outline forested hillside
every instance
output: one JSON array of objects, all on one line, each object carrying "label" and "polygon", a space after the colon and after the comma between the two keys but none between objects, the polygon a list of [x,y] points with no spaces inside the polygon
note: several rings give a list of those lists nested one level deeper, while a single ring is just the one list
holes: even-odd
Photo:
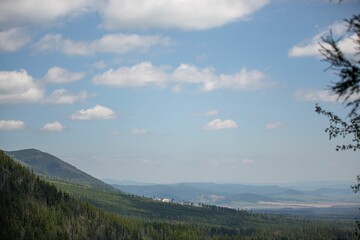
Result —
[{"label": "forested hillside", "polygon": [[[354,224],[346,221],[337,222],[308,220],[281,216],[257,214],[212,206],[195,207],[172,204],[163,204],[146,201],[142,198],[129,196],[119,203],[118,208],[114,207],[113,213],[98,209],[86,202],[78,200],[74,195],[60,191],[56,187],[41,179],[26,168],[17,163],[4,153],[0,151],[0,236],[4,239],[258,239],[351,239],[353,235]],[[93,202],[101,199],[101,191]],[[83,199],[91,199],[84,192]],[[120,209],[120,205],[124,203],[128,205]],[[122,211],[131,216],[120,215]],[[108,200],[104,195],[103,204]],[[131,211],[125,212],[128,207]],[[108,203],[107,208],[112,206]],[[158,216],[154,215],[158,211]]]},{"label": "forested hillside", "polygon": [[24,150],[6,152],[6,154],[19,161],[25,165],[31,168],[35,173],[44,177],[55,179],[62,179],[71,182],[94,187],[101,188],[109,190],[114,190],[112,187],[95,178],[71,165],[52,155],[48,153],[43,152],[36,149],[22,149]]}]

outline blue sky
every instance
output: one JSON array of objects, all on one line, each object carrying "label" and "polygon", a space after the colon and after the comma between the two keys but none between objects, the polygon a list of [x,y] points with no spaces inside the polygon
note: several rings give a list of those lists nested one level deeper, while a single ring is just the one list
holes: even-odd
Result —
[{"label": "blue sky", "polygon": [[352,36],[346,35],[346,26],[342,20],[356,14],[360,6],[358,1],[344,1],[339,5],[335,1],[239,0],[199,1],[175,0],[110,0],[106,1],[64,0],[3,0],[0,4],[0,148],[6,150],[36,148],[55,155],[98,178],[109,178],[162,183],[191,181],[273,183],[283,182],[341,180],[354,180],[360,169],[360,161],[356,152],[335,152],[335,146],[342,141],[329,141],[325,131],[328,121],[314,112],[315,103],[343,115],[347,110],[325,88],[337,78],[333,72],[325,70],[329,65],[321,59],[318,42],[332,30],[335,37],[341,37],[340,46],[349,57],[355,53]]}]

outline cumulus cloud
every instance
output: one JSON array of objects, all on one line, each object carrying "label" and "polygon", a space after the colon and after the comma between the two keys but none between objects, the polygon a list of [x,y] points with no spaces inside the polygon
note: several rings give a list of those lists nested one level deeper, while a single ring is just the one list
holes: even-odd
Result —
[{"label": "cumulus cloud", "polygon": [[0,120],[0,131],[8,131],[21,130],[25,129],[25,123],[23,121],[15,120]]},{"label": "cumulus cloud", "polygon": [[53,83],[67,83],[76,81],[82,79],[85,75],[85,73],[81,72],[72,72],[67,70],[63,68],[57,67],[53,67],[48,70],[46,76],[45,74],[44,79],[46,82]]},{"label": "cumulus cloud", "polygon": [[202,92],[207,92],[219,89],[253,90],[274,86],[274,82],[268,80],[263,73],[257,70],[248,70],[244,68],[239,72],[231,75],[223,74],[217,74],[215,69],[209,67],[203,68],[198,68],[194,66],[186,64],[182,64],[177,68],[173,70],[167,66],[155,66],[149,62],[143,62],[130,67],[121,67],[117,69],[111,69],[101,74],[97,75],[93,78],[93,84],[106,85],[113,87],[142,87],[152,85],[161,87],[165,87],[170,85],[173,92],[178,92],[182,90],[184,86],[192,85],[197,86],[198,90]]},{"label": "cumulus cloud", "polygon": [[224,120],[219,119],[215,119],[207,123],[203,128],[206,130],[214,130],[231,129],[238,128],[238,126],[235,121],[231,120],[232,119]]},{"label": "cumulus cloud", "polygon": [[9,52],[17,51],[19,49],[28,43],[31,39],[29,35],[24,32],[21,28],[11,28],[9,29],[4,31],[0,31],[0,51]]},{"label": "cumulus cloud", "polygon": [[47,104],[73,104],[76,102],[82,101],[89,97],[86,91],[81,92],[77,94],[74,94],[70,93],[65,89],[56,89],[47,97],[45,98],[43,102]]},{"label": "cumulus cloud", "polygon": [[[37,82],[24,70],[17,71],[0,71],[0,104],[13,103],[34,103],[57,104],[73,104],[77,102],[82,101],[89,97],[86,91],[83,91],[76,94],[70,92],[65,89],[57,89],[53,91],[50,95],[46,96],[44,88]],[[49,71],[46,77],[47,81],[56,81],[56,79],[49,80],[53,77],[59,75],[58,82],[72,81],[77,78],[81,77],[82,74],[78,73],[72,73],[67,71],[54,74],[54,72]]]},{"label": "cumulus cloud", "polygon": [[71,115],[71,119],[76,120],[103,120],[112,119],[116,118],[116,115],[112,109],[99,105],[97,105],[92,108],[87,109],[83,109]]},{"label": "cumulus cloud", "polygon": [[51,123],[46,123],[41,129],[41,131],[46,132],[62,132],[65,128],[60,122],[56,121]]},{"label": "cumulus cloud", "polygon": [[135,65],[131,67],[121,67],[115,70],[111,69],[107,71],[100,75],[95,76],[93,79],[93,84],[105,85],[117,87],[142,87],[149,84],[158,85],[163,85],[168,78],[168,74],[167,74],[165,69],[161,67],[157,67],[148,62],[142,62],[142,63]]},{"label": "cumulus cloud", "polygon": [[190,0],[137,0],[139,1],[127,0],[119,1],[113,0],[109,0],[102,10],[102,14],[104,21],[104,26],[110,29],[139,29],[162,28],[173,28],[185,30],[203,30],[221,26],[234,21],[242,20],[247,18],[267,4],[269,0],[255,0],[251,1],[241,0],[224,0],[220,1],[212,0],[198,0],[194,1]]},{"label": "cumulus cloud", "polygon": [[136,136],[145,135],[147,134],[147,130],[145,129],[139,129],[135,128],[137,129],[132,129],[131,134],[131,135]]},{"label": "cumulus cloud", "polygon": [[28,103],[40,101],[44,96],[44,91],[24,69],[19,71],[0,71],[0,103],[19,103],[24,102]]},{"label": "cumulus cloud", "polygon": [[90,0],[33,0],[30,2],[27,0],[2,0],[0,3],[1,14],[0,15],[0,25],[5,25],[26,24],[30,23],[43,24],[47,24],[58,19],[59,18],[71,15],[76,15],[86,11],[91,7],[94,1]]},{"label": "cumulus cloud", "polygon": [[133,51],[146,51],[156,46],[166,46],[171,44],[171,40],[169,38],[158,35],[149,35],[127,34],[108,34],[98,39],[91,41],[75,41],[68,39],[64,39],[61,34],[56,34],[52,33],[46,35],[35,44],[36,50],[43,52],[61,52],[67,55],[72,55],[85,56],[100,53],[107,53],[122,54]]},{"label": "cumulus cloud", "polygon": [[[328,36],[331,30],[334,38],[336,39],[340,38],[341,39],[338,43],[339,48],[346,54],[353,56],[356,52],[356,47],[355,40],[359,38],[355,35],[357,34],[350,35],[346,33],[348,27],[346,22],[342,21],[343,22],[337,22],[331,25],[325,30],[316,35],[310,40],[305,41],[302,43],[295,46],[290,49],[288,55],[291,57],[306,57],[313,56],[320,57],[322,56],[320,51],[321,49],[320,43],[322,43],[322,38]],[[325,48],[328,45],[324,44]]]},{"label": "cumulus cloud", "polygon": [[270,130],[273,129],[277,129],[283,127],[283,123],[280,121],[275,122],[266,124],[266,129]]}]

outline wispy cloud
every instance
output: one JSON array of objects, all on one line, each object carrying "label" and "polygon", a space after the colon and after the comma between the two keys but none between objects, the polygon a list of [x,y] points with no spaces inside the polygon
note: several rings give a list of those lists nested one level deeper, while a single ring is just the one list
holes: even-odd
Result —
[{"label": "wispy cloud", "polygon": [[46,35],[35,44],[36,49],[41,52],[60,52],[69,55],[87,56],[99,53],[103,53],[122,54],[134,51],[144,52],[156,46],[169,46],[172,42],[169,38],[158,35],[149,35],[127,34],[117,33],[119,34],[107,34],[98,39],[91,41],[74,41],[70,39],[64,39],[61,34],[50,33]]},{"label": "wispy cloud", "polygon": [[264,6],[270,1],[266,0],[255,0],[251,1],[237,0],[210,1],[206,0],[153,0],[155,1],[142,0],[138,1],[128,0],[119,1],[111,0],[106,3],[102,12],[102,16],[104,21],[104,26],[110,29],[139,29],[162,28],[173,28],[185,30],[203,30],[221,26],[234,21],[246,19]]},{"label": "wispy cloud", "polygon": [[210,162],[214,165],[252,165],[256,162],[254,160],[246,158],[241,159],[231,158],[223,158],[219,159],[212,159]]},{"label": "wispy cloud", "polygon": [[217,110],[211,110],[206,112],[205,111],[204,116],[211,116],[216,115],[220,112]]},{"label": "wispy cloud", "polygon": [[76,102],[82,101],[89,97],[86,91],[81,92],[77,94],[73,94],[69,92],[65,89],[56,89],[48,96],[43,100],[43,103],[50,104],[73,104]]},{"label": "wispy cloud", "polygon": [[123,66],[117,69],[111,69],[93,78],[93,84],[106,85],[113,87],[142,87],[151,85],[161,87],[172,86],[172,90],[176,92],[182,90],[183,86],[193,85],[197,86],[199,91],[204,92],[209,92],[218,89],[251,90],[255,90],[270,87],[275,85],[275,82],[268,80],[263,73],[257,70],[248,70],[244,68],[239,72],[230,75],[224,74],[217,74],[215,69],[209,67],[205,68],[198,68],[194,66],[186,64],[182,64],[177,68],[173,70],[167,66],[155,66],[149,62],[143,62],[130,67]]},{"label": "wispy cloud", "polygon": [[276,121],[278,122],[274,122],[266,124],[266,129],[270,130],[275,129],[277,129],[283,127],[283,123],[280,121]]},{"label": "wispy cloud", "polygon": [[4,31],[0,31],[0,51],[11,52],[16,51],[24,46],[29,42],[30,42],[31,38],[23,29],[19,28],[11,28],[9,29]]},{"label": "wispy cloud", "polygon": [[[297,100],[303,101],[322,102],[333,102],[344,101],[344,98],[339,98],[339,96],[335,94],[333,94],[329,91],[328,90],[310,89],[300,89],[295,92],[294,97]],[[348,100],[355,100],[359,98],[360,97],[359,93],[354,95]]]},{"label": "wispy cloud", "polygon": [[62,132],[65,128],[60,122],[56,121],[51,123],[46,123],[40,130],[43,132]]},{"label": "wispy cloud", "polygon": [[8,131],[21,130],[25,129],[25,123],[23,121],[15,120],[0,120],[0,131]]},{"label": "wispy cloud", "polygon": [[136,136],[146,135],[148,133],[146,129],[142,129],[134,128],[136,129],[132,129],[131,134],[131,135]]},{"label": "wispy cloud", "polygon": [[219,114],[219,111],[214,109],[212,110],[211,110],[204,112],[198,112],[194,113],[194,116],[203,116],[207,117],[217,115]]},{"label": "wispy cloud", "polygon": [[245,158],[241,160],[242,163],[246,165],[251,165],[255,163],[255,161],[251,159],[249,159]]},{"label": "wispy cloud", "polygon": [[9,25],[11,26],[17,24],[19,25],[32,23],[45,25],[62,17],[78,14],[82,12],[86,12],[86,10],[93,6],[93,0],[32,0],[30,4],[28,0],[18,0],[12,1],[10,5],[8,1],[0,1],[0,7],[1,11],[0,20],[0,25]]},{"label": "wispy cloud", "polygon": [[112,109],[99,105],[97,105],[92,108],[87,109],[83,109],[71,115],[71,119],[76,120],[105,120],[117,118],[115,113]]},{"label": "wispy cloud", "polygon": [[231,129],[238,128],[238,126],[235,121],[231,120],[232,119],[224,120],[218,119],[214,119],[202,127],[206,130],[214,130]]},{"label": "wispy cloud", "polygon": [[350,35],[346,34],[347,29],[348,27],[346,22],[342,21],[343,22],[337,22],[331,25],[325,30],[316,35],[310,40],[305,41],[302,43],[295,46],[290,49],[288,55],[291,57],[306,57],[313,56],[320,57],[322,56],[320,51],[321,49],[320,42],[326,47],[326,44],[323,43],[322,38],[329,35],[331,30],[335,39],[341,39],[338,43],[339,48],[346,54],[354,56],[356,52],[356,46],[355,41],[357,38],[356,34]]},{"label": "wispy cloud", "polygon": [[85,73],[81,72],[72,72],[66,69],[59,67],[53,67],[49,69],[48,69],[47,73],[44,77],[43,80],[49,83],[67,83],[77,81],[82,79],[85,75]]}]

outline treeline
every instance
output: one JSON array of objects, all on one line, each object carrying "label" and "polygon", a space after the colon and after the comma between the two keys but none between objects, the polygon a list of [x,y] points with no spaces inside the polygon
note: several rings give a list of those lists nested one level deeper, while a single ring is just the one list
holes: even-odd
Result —
[{"label": "treeline", "polygon": [[[138,202],[131,206],[126,206],[135,212],[136,208],[139,213],[138,217],[110,213],[95,207],[87,202],[80,200],[73,195],[59,190],[53,185],[41,179],[24,167],[14,161],[4,153],[0,151],[0,239],[7,239],[135,239],[172,239],[177,240],[202,239],[228,240],[233,239],[351,239],[353,235],[353,226],[346,223],[317,222],[280,216],[254,214],[248,212],[225,209],[214,206],[192,207],[173,204],[160,204],[133,197]],[[155,210],[162,218],[154,219]],[[129,204],[128,199],[123,199],[122,204]],[[140,208],[141,203],[147,208]],[[142,217],[141,213],[151,218]]]}]

